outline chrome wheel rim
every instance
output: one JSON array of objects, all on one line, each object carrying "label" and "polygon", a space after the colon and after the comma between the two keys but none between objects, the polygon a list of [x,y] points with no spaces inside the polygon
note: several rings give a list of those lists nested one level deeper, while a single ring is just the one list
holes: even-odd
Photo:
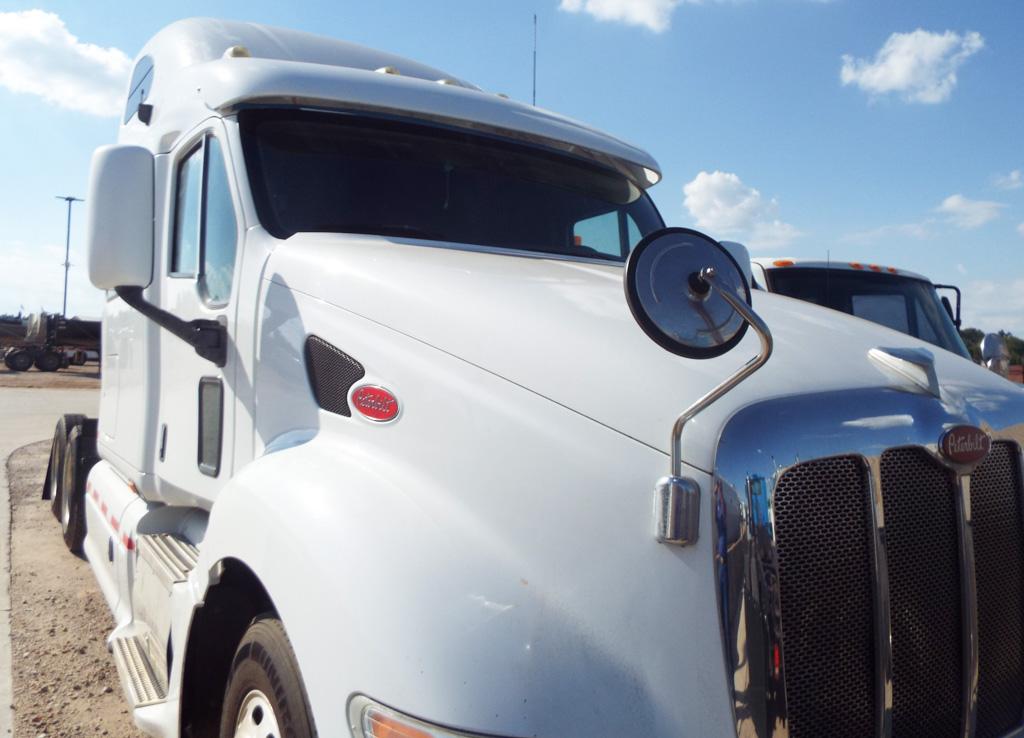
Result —
[{"label": "chrome wheel rim", "polygon": [[245,697],[239,709],[236,719],[234,738],[279,738],[281,734],[278,722],[272,704],[265,694],[258,690],[252,690]]}]

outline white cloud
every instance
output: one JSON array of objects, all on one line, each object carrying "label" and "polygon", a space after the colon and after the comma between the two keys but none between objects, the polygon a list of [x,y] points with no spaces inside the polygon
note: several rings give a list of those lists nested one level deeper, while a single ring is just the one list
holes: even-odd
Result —
[{"label": "white cloud", "polygon": [[984,38],[978,32],[968,32],[962,35],[952,31],[936,33],[918,29],[909,33],[893,33],[872,60],[855,58],[850,55],[843,55],[840,76],[843,86],[852,84],[873,95],[900,93],[906,102],[933,103],[943,102],[949,98],[957,82],[957,70],[971,56],[985,47]]},{"label": "white cloud", "polygon": [[585,12],[601,21],[617,21],[632,25],[643,26],[657,33],[663,32],[669,28],[671,13],[682,0],[560,0],[559,10],[575,13]]},{"label": "white cloud", "polygon": [[14,92],[36,95],[58,106],[98,116],[115,116],[120,112],[131,61],[125,53],[115,48],[105,48],[82,42],[70,33],[58,15],[40,10],[0,13],[0,85]]},{"label": "white cloud", "polygon": [[1019,189],[1024,185],[1024,178],[1020,169],[1015,169],[1004,175],[996,175],[994,178],[994,185],[1000,189],[1009,190]]},{"label": "white cloud", "polygon": [[972,229],[977,228],[997,218],[1005,205],[1001,203],[991,201],[971,200],[959,194],[948,196],[936,209],[935,211],[945,215],[950,223],[962,229]]},{"label": "white cloud", "polygon": [[[560,0],[559,9],[566,12],[577,13],[584,12],[601,21],[614,21],[636,26],[643,26],[656,33],[661,33],[669,29],[671,22],[671,16],[677,6],[684,4],[700,5],[706,2],[723,4],[744,2],[746,0]],[[805,0],[817,4],[829,4],[837,0]]]},{"label": "white cloud", "polygon": [[684,204],[698,227],[711,231],[713,235],[735,237],[744,241],[749,248],[777,248],[788,244],[801,234],[796,227],[777,219],[776,214],[779,205],[775,199],[765,199],[757,189],[746,186],[736,174],[718,171],[712,172],[701,171],[693,180],[684,186]]},{"label": "white cloud", "polygon": [[963,308],[964,312],[964,325],[977,328],[987,333],[1006,330],[1018,336],[1024,336],[1024,277],[1005,280],[981,280],[968,282],[964,288]]},{"label": "white cloud", "polygon": [[1024,221],[1017,226],[1017,230],[1020,235],[1024,237]]},{"label": "white cloud", "polygon": [[958,262],[955,266],[957,271],[962,275],[967,275],[968,271],[964,264]]}]

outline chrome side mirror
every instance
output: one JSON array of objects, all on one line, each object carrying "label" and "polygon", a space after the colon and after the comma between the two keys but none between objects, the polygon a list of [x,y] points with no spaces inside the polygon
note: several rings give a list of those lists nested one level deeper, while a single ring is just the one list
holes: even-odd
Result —
[{"label": "chrome side mirror", "polygon": [[752,309],[749,283],[733,256],[720,244],[704,234],[685,228],[667,228],[648,235],[634,249],[627,262],[625,277],[626,298],[634,318],[649,337],[669,352],[692,359],[705,359],[725,354],[739,343],[750,325],[760,337],[760,352],[735,373],[695,402],[677,418],[670,434],[670,473],[657,481],[655,489],[655,535],[659,542],[683,545],[694,544],[699,536],[700,485],[694,480],[682,476],[681,436],[687,422],[730,391],[766,363],[772,352],[773,343],[770,330]]},{"label": "chrome side mirror", "polygon": [[985,335],[981,343],[981,352],[984,365],[990,370],[1002,377],[1008,378],[1010,357],[1008,349],[1002,336],[993,332]]}]

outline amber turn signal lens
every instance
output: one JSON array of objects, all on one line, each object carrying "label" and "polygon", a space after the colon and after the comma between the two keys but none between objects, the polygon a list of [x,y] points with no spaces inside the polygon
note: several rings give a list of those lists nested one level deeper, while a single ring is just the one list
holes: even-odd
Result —
[{"label": "amber turn signal lens", "polygon": [[431,734],[384,712],[371,708],[364,715],[364,729],[368,738],[434,738]]}]

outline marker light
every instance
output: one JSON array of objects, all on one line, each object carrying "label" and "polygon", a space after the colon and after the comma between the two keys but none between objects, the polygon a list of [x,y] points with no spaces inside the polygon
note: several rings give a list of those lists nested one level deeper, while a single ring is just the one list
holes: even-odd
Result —
[{"label": "marker light", "polygon": [[227,48],[221,57],[225,59],[236,58],[250,58],[252,55],[249,49],[243,45],[234,45]]},{"label": "marker light", "polygon": [[349,708],[349,716],[352,733],[355,738],[476,738],[472,735],[432,725],[392,710],[363,696],[358,696],[352,699]]},{"label": "marker light", "polygon": [[777,267],[788,267],[794,265],[794,261],[787,259],[781,259],[773,261],[773,265]]}]

